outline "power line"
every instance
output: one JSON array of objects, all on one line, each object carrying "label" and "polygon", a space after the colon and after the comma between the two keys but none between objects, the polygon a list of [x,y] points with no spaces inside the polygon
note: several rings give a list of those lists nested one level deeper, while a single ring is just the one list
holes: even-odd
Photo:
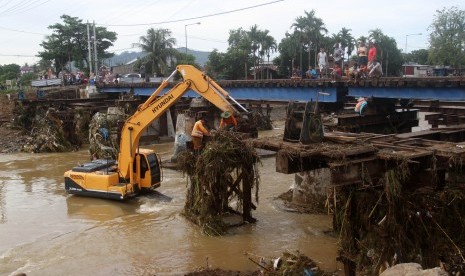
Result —
[{"label": "power line", "polygon": [[30,34],[41,35],[45,36],[48,34],[38,33],[25,31],[13,29],[2,27],[0,25],[0,29],[2,29],[15,32],[25,33]]},{"label": "power line", "polygon": [[44,4],[50,1],[51,0],[44,0],[46,1],[40,0],[24,0],[20,2],[9,7],[7,7],[2,12],[1,10],[0,15],[7,15],[17,13],[24,12]]},{"label": "power line", "polygon": [[45,3],[52,1],[50,0],[45,0],[45,1],[38,3],[34,4],[36,5],[31,5],[24,9],[16,13],[22,12],[26,12],[32,9],[34,9],[42,5],[47,4]]},{"label": "power line", "polygon": [[0,54],[0,56],[11,57],[38,57],[34,55],[29,55],[13,54]]},{"label": "power line", "polygon": [[221,15],[227,14],[259,7],[276,3],[284,1],[285,0],[277,0],[275,1],[269,2],[257,5],[247,7],[228,11],[211,14],[196,17],[184,18],[185,19],[172,20],[156,22],[149,23],[127,24],[98,24],[96,25],[107,27],[111,26],[114,27],[127,27],[138,26],[155,25],[171,23],[187,21],[189,20],[206,18]]}]

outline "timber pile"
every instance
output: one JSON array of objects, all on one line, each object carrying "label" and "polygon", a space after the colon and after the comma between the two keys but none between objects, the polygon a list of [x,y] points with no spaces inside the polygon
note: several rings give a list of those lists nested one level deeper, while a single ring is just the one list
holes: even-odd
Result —
[{"label": "timber pile", "polygon": [[331,186],[327,201],[329,209],[334,217],[333,227],[340,235],[340,260],[344,263],[347,275],[356,270],[364,275],[376,275],[387,267],[398,263],[415,262],[426,268],[442,266],[453,275],[465,271],[465,156],[465,143],[455,143],[414,138],[403,139],[394,135],[352,134],[339,133],[325,136],[325,142],[316,144],[304,145],[273,140],[254,140],[254,146],[265,149],[277,151],[277,171],[288,173],[306,170],[313,170],[324,167],[331,170]]},{"label": "timber pile", "polygon": [[[211,139],[200,153],[186,152],[178,156],[178,166],[188,177],[188,188],[184,210],[184,215],[192,221],[201,226],[204,233],[208,235],[223,235],[227,230],[228,226],[225,222],[224,217],[231,214],[241,214],[243,222],[255,222],[251,215],[251,209],[256,208],[252,202],[251,190],[255,187],[255,201],[258,202],[259,177],[256,165],[259,161],[257,154],[250,143],[245,143],[241,137],[237,137],[233,132],[219,131]],[[231,206],[234,201],[236,206]],[[239,212],[242,207],[242,213]]]}]

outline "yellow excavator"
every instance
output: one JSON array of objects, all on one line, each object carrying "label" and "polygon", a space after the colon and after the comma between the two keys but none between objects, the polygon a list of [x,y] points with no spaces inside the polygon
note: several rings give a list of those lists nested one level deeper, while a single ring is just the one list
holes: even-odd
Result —
[{"label": "yellow excavator", "polygon": [[[236,107],[240,108],[242,113],[248,111],[236,101],[212,79],[191,65],[179,65],[176,69],[137,110],[125,123],[121,131],[119,155],[117,161],[100,159],[77,166],[64,173],[65,183],[65,190],[70,194],[122,200],[139,195],[142,191],[148,191],[159,187],[162,177],[160,158],[153,150],[139,148],[139,139],[146,128],[166,111],[189,90],[195,91],[222,111],[228,111],[235,115],[239,113]],[[162,91],[177,73],[181,74],[183,80],[178,83],[167,92],[160,96]]]}]

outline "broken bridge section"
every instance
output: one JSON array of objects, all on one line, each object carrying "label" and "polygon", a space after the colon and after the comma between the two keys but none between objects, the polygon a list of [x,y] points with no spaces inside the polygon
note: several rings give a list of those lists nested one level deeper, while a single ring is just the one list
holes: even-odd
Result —
[{"label": "broken bridge section", "polygon": [[[418,262],[425,268],[435,267],[440,261],[453,269],[460,269],[464,259],[462,255],[465,245],[465,229],[456,225],[463,225],[465,216],[465,203],[461,199],[465,198],[465,142],[461,142],[464,135],[451,135],[451,130],[456,134],[458,130],[437,129],[432,133],[422,132],[396,135],[362,134],[338,132],[326,133],[324,142],[305,145],[293,142],[283,141],[281,137],[257,139],[253,139],[253,145],[257,148],[276,151],[276,171],[287,174],[304,172],[310,175],[309,179],[319,186],[321,181],[325,181],[326,197],[326,205],[333,218],[333,227],[340,235],[340,247],[339,258],[344,264],[346,275],[354,275],[355,271],[371,274],[380,270],[385,263],[392,264],[396,262]],[[437,138],[444,138],[450,141],[439,141],[424,139],[420,137]],[[324,179],[315,180],[319,175],[318,171],[323,171]]]}]

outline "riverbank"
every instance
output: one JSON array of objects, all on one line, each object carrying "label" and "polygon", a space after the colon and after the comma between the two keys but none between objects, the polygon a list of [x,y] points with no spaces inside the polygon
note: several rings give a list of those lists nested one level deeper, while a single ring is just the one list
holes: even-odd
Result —
[{"label": "riverbank", "polygon": [[6,154],[9,153],[13,153],[20,152],[23,147],[28,139],[29,139],[29,135],[25,134],[23,130],[13,129],[7,126],[9,124],[4,124],[0,126],[0,153]]}]

